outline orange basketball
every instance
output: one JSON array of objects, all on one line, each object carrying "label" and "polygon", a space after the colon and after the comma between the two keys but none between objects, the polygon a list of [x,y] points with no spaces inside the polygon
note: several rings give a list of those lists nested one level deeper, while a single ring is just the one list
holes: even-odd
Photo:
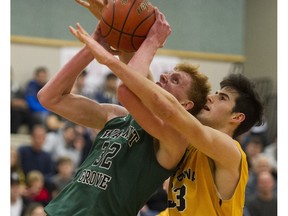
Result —
[{"label": "orange basketball", "polygon": [[102,16],[100,22],[101,34],[105,39],[107,43],[115,49],[124,51],[128,52],[132,52],[137,51],[140,46],[145,39],[148,33],[156,18],[154,8],[150,2],[146,0],[110,0],[107,6],[103,9]]}]

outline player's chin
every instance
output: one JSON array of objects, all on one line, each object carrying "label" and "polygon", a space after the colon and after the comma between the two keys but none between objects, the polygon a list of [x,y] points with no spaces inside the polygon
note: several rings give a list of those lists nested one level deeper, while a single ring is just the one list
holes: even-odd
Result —
[{"label": "player's chin", "polygon": [[198,120],[202,118],[203,118],[203,116],[207,115],[207,110],[203,109],[201,109],[201,110],[196,116]]}]

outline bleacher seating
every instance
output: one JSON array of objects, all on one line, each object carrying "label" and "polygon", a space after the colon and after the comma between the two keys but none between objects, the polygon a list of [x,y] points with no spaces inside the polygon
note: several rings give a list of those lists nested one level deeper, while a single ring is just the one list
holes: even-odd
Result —
[{"label": "bleacher seating", "polygon": [[24,144],[30,144],[31,138],[29,134],[11,134],[10,138],[11,140],[11,145],[13,145],[18,148],[20,146]]}]

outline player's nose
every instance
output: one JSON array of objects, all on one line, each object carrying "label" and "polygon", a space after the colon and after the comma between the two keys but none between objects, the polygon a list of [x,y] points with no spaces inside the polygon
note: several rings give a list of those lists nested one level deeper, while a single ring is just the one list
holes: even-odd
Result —
[{"label": "player's nose", "polygon": [[163,83],[167,83],[168,79],[167,75],[168,76],[167,74],[161,74],[160,77],[160,82]]},{"label": "player's nose", "polygon": [[207,103],[213,103],[213,95],[211,94],[207,96]]}]

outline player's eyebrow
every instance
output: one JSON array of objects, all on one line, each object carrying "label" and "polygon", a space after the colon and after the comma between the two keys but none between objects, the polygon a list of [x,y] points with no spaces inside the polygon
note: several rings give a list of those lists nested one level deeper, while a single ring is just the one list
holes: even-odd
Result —
[{"label": "player's eyebrow", "polygon": [[216,95],[217,94],[223,97],[224,97],[228,100],[230,100],[230,98],[228,94],[218,91],[216,91]]}]

